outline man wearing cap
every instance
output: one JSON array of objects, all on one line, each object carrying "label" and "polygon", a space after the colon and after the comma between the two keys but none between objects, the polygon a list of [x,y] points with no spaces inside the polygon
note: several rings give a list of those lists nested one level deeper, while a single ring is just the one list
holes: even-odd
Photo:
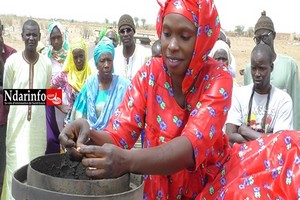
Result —
[{"label": "man wearing cap", "polygon": [[16,49],[13,48],[5,44],[3,38],[2,34],[3,30],[3,26],[0,19],[0,197],[1,195],[4,175],[5,165],[5,161],[6,145],[5,147],[6,135],[7,120],[8,112],[8,108],[3,105],[3,82],[4,62],[5,64],[7,58],[12,54],[16,52]]},{"label": "man wearing cap", "polygon": [[[255,26],[254,31],[255,37],[254,35],[254,40],[256,44],[264,43],[270,46],[273,52],[273,57],[274,67],[273,71],[271,75],[271,84],[283,90],[288,93],[291,97],[293,102],[293,110],[294,130],[300,130],[300,105],[299,101],[300,97],[299,82],[299,77],[298,66],[294,59],[288,56],[279,54],[276,53],[274,47],[274,40],[276,36],[276,33],[274,28],[273,21],[267,16],[265,11],[263,11]],[[244,81],[244,85],[248,85],[248,84],[252,83],[251,70],[250,64],[248,64],[245,70]]]},{"label": "man wearing cap", "polygon": [[120,37],[121,41],[121,45],[117,46],[115,50],[114,66],[114,70],[115,74],[121,75],[130,80],[131,80],[136,73],[142,66],[151,56],[151,49],[146,48],[143,46],[135,42],[134,36],[136,32],[136,28],[132,16],[125,14],[120,17],[118,24],[118,30]]}]

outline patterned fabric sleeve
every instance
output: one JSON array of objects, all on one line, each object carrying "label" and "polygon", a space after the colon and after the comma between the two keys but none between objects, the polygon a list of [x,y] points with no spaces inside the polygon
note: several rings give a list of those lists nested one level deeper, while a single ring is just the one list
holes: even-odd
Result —
[{"label": "patterned fabric sleeve", "polygon": [[187,123],[183,131],[182,135],[188,137],[193,146],[196,165],[196,169],[203,165],[206,167],[214,160],[215,162],[220,161],[220,158],[224,156],[225,143],[224,140],[224,134],[222,131],[231,103],[231,94],[233,81],[226,67],[220,67],[212,73],[207,73],[204,77],[204,84],[199,88],[202,93],[196,106],[191,112]]},{"label": "patterned fabric sleeve", "polygon": [[61,72],[59,73],[55,76],[52,78],[51,83],[51,87],[54,88],[62,88],[66,87],[67,81],[67,72]]}]

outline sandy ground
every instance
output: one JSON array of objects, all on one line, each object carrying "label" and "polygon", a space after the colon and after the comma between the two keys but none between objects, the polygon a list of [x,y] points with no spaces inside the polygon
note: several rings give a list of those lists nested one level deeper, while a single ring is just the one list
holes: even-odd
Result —
[{"label": "sandy ground", "polygon": [[[228,33],[231,43],[231,48],[236,60],[237,66],[236,79],[239,84],[243,84],[243,76],[239,75],[238,71],[244,68],[249,61],[251,52],[255,44],[252,37],[235,37],[233,33]],[[84,32],[88,32],[89,36],[86,40],[90,47],[94,47],[94,42],[98,32],[105,24],[86,23],[72,22],[63,22],[65,27],[68,29],[68,34],[70,39],[77,37],[82,37]],[[300,61],[300,41],[293,40],[291,34],[277,33],[277,36],[275,40],[275,49],[278,53],[288,55],[295,59],[299,67]],[[15,48],[19,51],[24,48],[24,44],[21,38],[21,25],[15,25],[10,27],[5,26],[5,30],[4,39],[5,43]],[[152,42],[157,38],[155,28],[151,27],[146,30],[146,29],[137,28],[136,35],[149,35]],[[45,39],[47,32],[47,24],[50,22],[43,20],[36,20],[40,23],[42,36],[41,42],[42,40],[45,44]]]},{"label": "sandy ground", "polygon": [[[245,67],[249,61],[250,63],[250,58],[251,52],[255,44],[252,38],[248,37],[230,37],[231,42],[231,46],[232,52],[235,57],[237,65],[236,79],[239,84],[243,84],[243,76],[239,75],[238,71],[241,69],[245,68]],[[274,43],[275,49],[276,52],[282,54],[290,56],[294,58],[298,65],[299,67],[300,63],[300,43],[296,41],[289,39],[289,37],[283,37],[283,36],[275,39]],[[300,72],[299,75],[300,77]]]}]

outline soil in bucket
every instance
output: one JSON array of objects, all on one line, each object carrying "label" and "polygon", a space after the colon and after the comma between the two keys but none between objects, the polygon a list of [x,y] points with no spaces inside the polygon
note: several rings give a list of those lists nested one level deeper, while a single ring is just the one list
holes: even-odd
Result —
[{"label": "soil in bucket", "polygon": [[126,174],[120,177],[111,179],[92,180],[86,176],[85,171],[85,167],[78,161],[71,160],[68,154],[51,154],[49,155],[41,156],[31,161],[28,167],[28,181],[27,179],[28,184],[36,187],[48,190],[65,193],[71,194],[86,195],[106,195],[119,193],[126,192],[130,190],[130,175]]},{"label": "soil in bucket", "polygon": [[56,159],[51,162],[50,163],[49,159],[47,163],[37,162],[31,163],[31,166],[40,172],[44,174],[46,174],[50,176],[62,178],[67,179],[92,180],[87,175],[86,177],[85,168],[81,162],[74,160],[70,158],[69,154],[65,153],[66,154],[60,154],[62,155],[56,157]]}]

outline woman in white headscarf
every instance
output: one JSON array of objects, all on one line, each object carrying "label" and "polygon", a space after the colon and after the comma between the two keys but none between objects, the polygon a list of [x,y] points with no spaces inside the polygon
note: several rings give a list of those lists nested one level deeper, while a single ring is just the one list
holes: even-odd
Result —
[{"label": "woman in white headscarf", "polygon": [[221,62],[225,63],[228,67],[230,71],[230,72],[235,79],[235,72],[236,68],[235,63],[233,66],[233,59],[234,59],[232,54],[230,50],[230,48],[228,44],[222,40],[217,40],[214,46],[209,55],[211,57],[220,62]]},{"label": "woman in white headscarf", "polygon": [[[47,37],[46,35],[47,45],[40,52],[50,58],[52,66],[52,78],[62,71],[65,60],[66,60],[69,49],[69,43],[66,32],[64,28],[61,23],[57,21],[54,21],[49,24]],[[60,150],[60,145],[58,140],[58,136],[60,132],[63,127],[63,121],[66,116],[66,114],[62,112],[62,107],[46,106],[47,124],[47,145],[46,154],[53,153],[58,153]]]},{"label": "woman in white headscarf", "polygon": [[63,27],[61,23],[57,21],[54,21],[49,24],[48,31],[48,33],[46,39],[48,43],[42,51],[42,54],[46,55],[51,59],[52,63],[52,74],[53,76],[60,72],[62,69],[64,62],[66,59],[69,49],[69,43],[65,28]]}]

